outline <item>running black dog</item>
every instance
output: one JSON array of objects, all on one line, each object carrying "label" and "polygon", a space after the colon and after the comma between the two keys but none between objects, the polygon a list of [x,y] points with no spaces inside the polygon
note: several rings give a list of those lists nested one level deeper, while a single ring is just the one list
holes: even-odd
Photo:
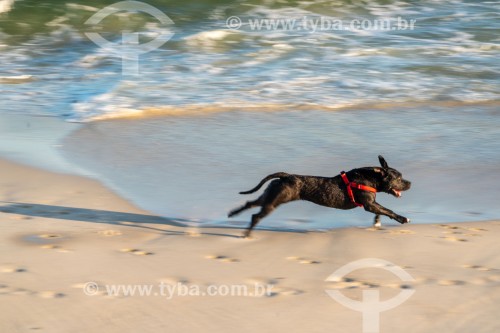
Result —
[{"label": "running black dog", "polygon": [[235,216],[245,210],[258,206],[262,207],[260,211],[252,216],[251,223],[243,235],[247,238],[253,229],[261,219],[269,214],[280,205],[287,202],[298,200],[306,200],[324,206],[347,210],[360,206],[376,215],[374,225],[380,227],[380,215],[385,215],[401,223],[409,223],[410,220],[382,206],[375,201],[377,191],[391,194],[397,197],[401,197],[401,192],[410,189],[411,182],[402,178],[402,173],[389,167],[383,156],[378,156],[379,160],[382,167],[366,167],[354,169],[331,178],[327,177],[306,176],[289,174],[282,172],[275,173],[267,176],[252,190],[241,192],[239,194],[249,194],[255,192],[268,181],[274,178],[279,178],[272,181],[262,195],[254,201],[249,201],[241,207],[230,212],[227,217]]}]

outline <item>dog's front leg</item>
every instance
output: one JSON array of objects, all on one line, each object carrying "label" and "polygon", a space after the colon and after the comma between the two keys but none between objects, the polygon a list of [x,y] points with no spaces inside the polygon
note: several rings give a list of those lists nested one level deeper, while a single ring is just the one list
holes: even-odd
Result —
[{"label": "dog's front leg", "polygon": [[[390,210],[391,209],[386,208],[374,201],[369,203],[364,204],[364,206],[365,210],[373,213],[377,215],[382,215],[388,216],[388,217],[397,221],[402,224],[411,222],[409,221],[411,220],[407,218],[397,214]],[[375,222],[378,222],[377,216],[375,218]]]}]

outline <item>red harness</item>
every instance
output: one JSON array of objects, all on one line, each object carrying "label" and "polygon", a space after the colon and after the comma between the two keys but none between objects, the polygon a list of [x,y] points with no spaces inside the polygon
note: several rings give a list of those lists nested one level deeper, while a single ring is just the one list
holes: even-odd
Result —
[{"label": "red harness", "polygon": [[365,205],[356,202],[353,193],[352,188],[365,191],[376,193],[377,191],[375,188],[368,186],[349,181],[345,172],[343,170],[340,174],[345,184],[346,184],[347,190],[348,195],[352,203],[359,207],[363,207]]}]

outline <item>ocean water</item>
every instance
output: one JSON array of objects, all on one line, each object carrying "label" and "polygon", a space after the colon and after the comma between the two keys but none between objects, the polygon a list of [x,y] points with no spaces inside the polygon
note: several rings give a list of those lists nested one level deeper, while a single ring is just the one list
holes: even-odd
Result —
[{"label": "ocean water", "polygon": [[[249,199],[236,193],[252,187],[268,174],[277,171],[328,176],[354,167],[377,165],[377,154],[382,154],[414,184],[401,200],[379,193],[380,202],[419,223],[499,218],[500,143],[499,54],[499,3],[494,1],[374,1],[206,1],[195,3],[172,1],[145,1],[169,16],[173,24],[164,25],[146,13],[124,12],[106,17],[97,27],[84,24],[93,14],[116,1],[1,0],[0,5],[0,123],[1,153],[40,166],[40,144],[29,147],[41,134],[24,129],[22,146],[6,115],[50,116],[67,123],[82,123],[54,134],[58,126],[41,127],[58,141],[47,140],[66,164],[67,173],[77,171],[95,177],[147,210],[163,216],[187,218],[208,225],[244,225],[249,220],[249,213],[230,221],[225,218],[227,211]],[[292,203],[281,207],[260,225],[266,228],[321,229],[349,225],[368,225],[373,217],[361,209],[345,212],[303,203]],[[121,58],[111,49],[97,46],[84,33],[97,32],[110,41],[120,43],[123,32],[140,32],[140,42],[150,41],[163,32],[173,36],[160,48],[140,56],[139,75],[123,75]],[[414,30],[322,30],[299,24],[306,22],[393,19],[415,20]],[[277,19],[295,23],[293,30],[264,26],[255,30],[252,21]],[[226,19],[237,16],[243,24],[239,29],[228,29]]]}]

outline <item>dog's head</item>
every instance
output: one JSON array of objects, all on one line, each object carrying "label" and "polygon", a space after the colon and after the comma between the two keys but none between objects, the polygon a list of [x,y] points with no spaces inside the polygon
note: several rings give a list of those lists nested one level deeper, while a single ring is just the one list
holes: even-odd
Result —
[{"label": "dog's head", "polygon": [[411,182],[402,178],[402,174],[398,171],[396,169],[390,168],[384,158],[380,154],[378,157],[382,168],[375,168],[375,172],[380,173],[382,181],[380,186],[378,189],[379,191],[384,192],[391,194],[396,197],[400,197],[402,191],[409,190],[411,186]]}]

